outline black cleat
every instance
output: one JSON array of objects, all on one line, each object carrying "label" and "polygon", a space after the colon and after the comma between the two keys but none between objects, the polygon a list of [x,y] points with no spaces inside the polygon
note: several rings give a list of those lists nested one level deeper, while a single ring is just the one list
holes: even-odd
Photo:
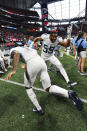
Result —
[{"label": "black cleat", "polygon": [[42,110],[38,111],[36,107],[34,107],[33,110],[33,112],[35,112],[39,114],[40,115],[44,115],[44,111]]},{"label": "black cleat", "polygon": [[70,82],[70,80],[67,84],[67,87],[71,87],[77,85],[77,82]]},{"label": "black cleat", "polygon": [[69,97],[73,102],[77,109],[80,111],[83,109],[83,103],[82,102],[77,95],[75,91],[71,90],[69,92],[68,90]]}]

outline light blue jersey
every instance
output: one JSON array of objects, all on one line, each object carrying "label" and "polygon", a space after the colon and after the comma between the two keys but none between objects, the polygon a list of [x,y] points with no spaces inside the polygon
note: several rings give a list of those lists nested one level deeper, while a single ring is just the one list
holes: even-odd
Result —
[{"label": "light blue jersey", "polygon": [[77,36],[75,37],[71,40],[71,43],[76,46],[75,40],[76,41],[77,40]]},{"label": "light blue jersey", "polygon": [[[80,44],[81,43],[81,45],[84,49],[85,48],[87,47],[86,41],[84,39],[80,38],[76,43],[76,45],[77,49]],[[83,40],[82,44],[81,42],[82,40]]]}]

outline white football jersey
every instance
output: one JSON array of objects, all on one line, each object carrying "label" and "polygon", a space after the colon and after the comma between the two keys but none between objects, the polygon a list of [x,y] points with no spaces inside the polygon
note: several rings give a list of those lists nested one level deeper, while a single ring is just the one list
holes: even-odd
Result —
[{"label": "white football jersey", "polygon": [[24,47],[17,47],[13,48],[10,50],[10,54],[15,51],[16,52],[20,53],[26,63],[29,59],[30,60],[35,57],[38,56],[37,51],[26,46],[22,46]]},{"label": "white football jersey", "polygon": [[51,36],[48,34],[44,34],[40,37],[43,39],[42,51],[41,56],[48,57],[52,56],[54,53],[54,49],[58,44],[58,43],[63,41],[61,37],[57,37],[56,41],[53,43],[52,42],[49,37]]}]

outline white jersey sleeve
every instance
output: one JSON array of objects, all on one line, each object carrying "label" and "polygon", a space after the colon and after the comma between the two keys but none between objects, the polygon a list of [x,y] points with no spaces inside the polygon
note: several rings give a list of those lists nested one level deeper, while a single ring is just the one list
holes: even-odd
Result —
[{"label": "white jersey sleeve", "polygon": [[57,37],[58,43],[63,42],[63,41],[62,37]]},{"label": "white jersey sleeve", "polygon": [[41,37],[44,41],[48,36],[48,34],[44,33],[46,34],[42,34]]}]

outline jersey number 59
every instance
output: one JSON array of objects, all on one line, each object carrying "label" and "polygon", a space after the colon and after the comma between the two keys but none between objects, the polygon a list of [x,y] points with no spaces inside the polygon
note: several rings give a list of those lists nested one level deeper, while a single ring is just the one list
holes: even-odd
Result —
[{"label": "jersey number 59", "polygon": [[53,53],[55,47],[53,46],[47,47],[49,46],[44,44],[43,52],[51,54]]}]

